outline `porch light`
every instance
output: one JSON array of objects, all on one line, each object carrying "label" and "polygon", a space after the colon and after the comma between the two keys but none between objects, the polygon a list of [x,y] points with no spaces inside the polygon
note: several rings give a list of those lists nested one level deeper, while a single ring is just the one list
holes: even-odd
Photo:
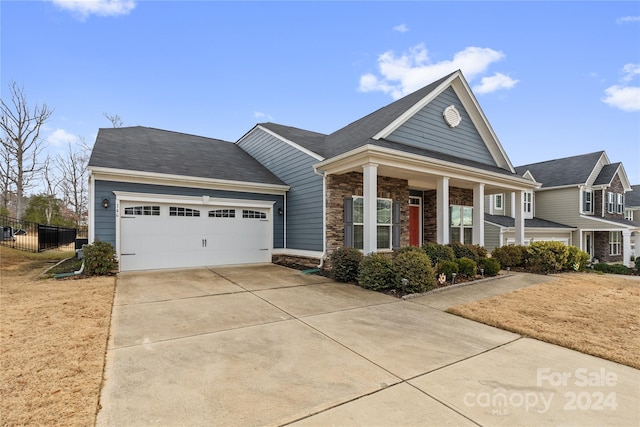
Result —
[{"label": "porch light", "polygon": [[280,206],[278,209],[278,215],[281,216],[283,215],[283,210]]},{"label": "porch light", "polygon": [[104,198],[102,202],[102,204],[103,208],[107,209],[108,207],[109,209],[110,203],[108,198]]}]

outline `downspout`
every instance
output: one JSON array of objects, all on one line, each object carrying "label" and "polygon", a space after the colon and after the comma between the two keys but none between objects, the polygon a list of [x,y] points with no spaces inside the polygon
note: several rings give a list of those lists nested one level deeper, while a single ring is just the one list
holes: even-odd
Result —
[{"label": "downspout", "polygon": [[322,270],[324,263],[325,258],[327,250],[326,245],[326,171],[319,172],[314,165],[314,173],[322,177],[322,214],[323,234],[322,238],[323,246],[322,254],[320,260],[320,262],[317,268]]}]

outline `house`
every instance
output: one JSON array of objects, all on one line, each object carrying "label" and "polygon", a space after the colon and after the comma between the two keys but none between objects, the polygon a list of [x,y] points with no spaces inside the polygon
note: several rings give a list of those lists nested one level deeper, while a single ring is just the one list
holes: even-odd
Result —
[{"label": "house", "polygon": [[[386,252],[404,246],[431,242],[448,243],[454,241],[484,245],[484,204],[486,195],[513,193],[515,206],[523,206],[525,194],[541,186],[515,170],[460,70],[456,71],[328,135],[272,123],[259,123],[234,143],[144,127],[100,129],[89,163],[90,179],[90,242],[97,238],[114,244],[122,271],[130,270],[281,261],[322,267],[334,249],[350,245],[366,252]],[[513,242],[524,242],[525,218],[521,209],[514,209]]]},{"label": "house", "polygon": [[633,190],[625,194],[625,219],[633,222],[638,225],[639,229],[631,233],[631,253],[634,258],[640,256],[640,248],[637,243],[640,241],[640,185],[632,185],[631,188]]},{"label": "house", "polygon": [[[524,204],[525,216],[568,226],[565,230],[570,232],[560,239],[561,226],[552,232],[559,237],[552,240],[561,240],[568,239],[568,243],[578,247],[600,262],[622,263],[629,267],[631,256],[631,234],[638,231],[638,224],[625,219],[625,194],[632,190],[622,163],[611,163],[604,151],[591,153],[515,167],[519,175],[529,177],[542,185],[526,194]],[[492,198],[494,215],[500,203],[495,199],[501,196],[495,194]],[[509,209],[508,198],[503,194],[504,209]],[[525,229],[525,239],[535,234]],[[490,214],[485,220],[491,222],[492,218]]]}]

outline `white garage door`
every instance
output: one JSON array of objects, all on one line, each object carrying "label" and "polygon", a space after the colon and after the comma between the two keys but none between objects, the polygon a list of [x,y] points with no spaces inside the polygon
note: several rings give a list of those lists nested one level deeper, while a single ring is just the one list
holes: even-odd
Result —
[{"label": "white garage door", "polygon": [[120,267],[122,271],[254,263],[271,262],[269,210],[260,208],[200,206],[177,204],[159,204],[123,202],[120,207]]}]

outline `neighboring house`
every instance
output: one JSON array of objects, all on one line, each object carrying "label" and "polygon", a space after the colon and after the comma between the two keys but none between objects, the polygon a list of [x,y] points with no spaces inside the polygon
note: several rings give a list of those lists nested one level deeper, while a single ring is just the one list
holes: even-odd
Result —
[{"label": "neighboring house", "polygon": [[[593,153],[575,156],[515,167],[520,176],[527,176],[543,184],[530,195],[531,213],[534,217],[573,227],[569,243],[589,253],[591,257],[601,262],[616,262],[630,266],[631,250],[631,234],[638,231],[638,224],[625,219],[625,193],[632,191],[622,163],[611,163],[603,150]],[[525,201],[525,211],[527,207],[528,196]]]},{"label": "neighboring house", "polygon": [[[633,190],[625,194],[625,219],[626,219],[635,223],[640,227],[640,185],[632,185],[631,188]],[[631,253],[634,258],[640,256],[640,247],[638,244],[640,241],[640,229],[632,232],[631,239]]]},{"label": "neighboring house", "polygon": [[[121,270],[130,270],[279,261],[322,266],[330,254],[339,247],[350,246],[362,249],[364,253],[382,252],[430,241],[444,243],[454,241],[484,245],[485,195],[514,193],[514,204],[522,207],[525,195],[540,185],[516,172],[461,72],[457,71],[328,135],[270,123],[258,124],[235,143],[143,127],[100,129],[89,164],[90,178],[90,240],[99,239],[115,244]],[[522,210],[514,209],[514,243],[524,243],[525,218]]]}]

